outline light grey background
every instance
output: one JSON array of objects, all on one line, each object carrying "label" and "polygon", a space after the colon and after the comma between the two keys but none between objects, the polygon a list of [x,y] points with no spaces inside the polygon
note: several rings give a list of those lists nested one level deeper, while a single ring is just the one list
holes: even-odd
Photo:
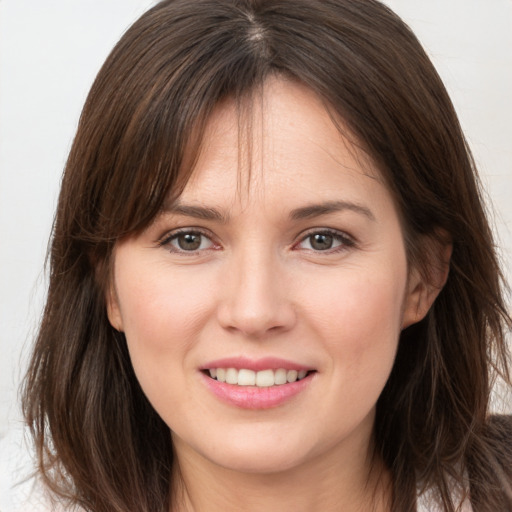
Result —
[{"label": "light grey background", "polygon": [[[62,169],[71,144],[83,102],[96,73],[112,47],[126,28],[144,11],[153,4],[153,0],[0,0],[0,355],[0,438],[5,437],[0,456],[4,457],[6,443],[21,426],[16,396],[27,353],[40,316],[46,285],[43,266]],[[389,4],[409,23],[427,49],[449,90],[482,174],[482,180],[494,205],[495,219],[501,253],[510,276],[512,235],[512,0],[387,0]],[[13,475],[7,475],[3,457],[0,461],[0,481]],[[0,501],[0,509],[5,512],[9,507]]]}]

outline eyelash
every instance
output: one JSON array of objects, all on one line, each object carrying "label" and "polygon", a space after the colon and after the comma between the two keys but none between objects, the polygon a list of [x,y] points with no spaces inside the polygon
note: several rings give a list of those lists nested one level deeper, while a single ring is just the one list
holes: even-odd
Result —
[{"label": "eyelash", "polygon": [[[216,250],[219,246],[213,241],[210,233],[198,228],[183,228],[174,231],[167,235],[160,241],[158,242],[158,246],[165,247],[172,253],[188,255],[196,255],[204,251]],[[309,239],[316,235],[330,236],[335,241],[341,244],[333,248],[329,248],[324,250],[303,249],[310,252],[321,254],[333,254],[342,252],[356,246],[355,240],[350,236],[343,232],[327,228],[320,229],[316,228],[302,235],[299,241],[294,244],[292,248],[295,248]],[[180,249],[172,246],[172,242],[183,235],[200,236],[206,238],[213,246],[202,249],[190,250]]]},{"label": "eyelash", "polygon": [[316,228],[309,231],[301,237],[301,239],[293,246],[296,247],[316,235],[330,236],[335,241],[340,243],[340,245],[336,247],[323,250],[305,249],[312,252],[322,254],[333,254],[345,251],[356,246],[355,240],[347,234],[333,229],[326,228],[320,229]]},{"label": "eyelash", "polygon": [[[213,238],[210,233],[204,231],[198,228],[183,228],[174,231],[166,235],[161,241],[157,242],[160,247],[166,247],[170,252],[179,254],[190,255],[196,255],[200,252],[207,250],[214,250],[219,246],[211,239]],[[205,249],[190,250],[190,251],[182,249],[177,248],[172,246],[172,242],[178,238],[184,235],[198,235],[205,238],[210,241],[213,247],[209,247]]]}]

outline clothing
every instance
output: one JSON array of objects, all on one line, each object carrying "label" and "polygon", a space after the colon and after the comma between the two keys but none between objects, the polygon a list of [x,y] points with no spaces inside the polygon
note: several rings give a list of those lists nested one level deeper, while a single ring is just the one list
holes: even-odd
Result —
[{"label": "clothing", "polygon": [[[435,504],[432,491],[428,490],[422,494],[418,495],[417,506],[417,512],[445,512],[439,506]],[[467,498],[462,501],[457,495],[459,493],[454,492],[452,496],[452,500],[456,508],[459,512],[474,512],[470,502]],[[457,509],[457,505],[459,508]]]},{"label": "clothing", "polygon": [[[0,512],[64,512],[62,508],[51,505],[43,488],[30,476],[33,471],[31,456],[25,441],[23,428],[12,430],[0,440]],[[428,490],[418,496],[417,507],[417,512],[443,512],[439,506],[435,505],[431,491]],[[470,502],[466,498],[458,512],[473,512]],[[457,505],[461,502],[454,492],[453,501]]]}]

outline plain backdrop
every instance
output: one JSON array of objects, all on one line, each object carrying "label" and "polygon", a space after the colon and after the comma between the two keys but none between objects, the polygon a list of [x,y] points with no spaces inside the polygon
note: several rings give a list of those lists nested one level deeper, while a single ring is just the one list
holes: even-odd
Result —
[{"label": "plain backdrop", "polygon": [[[7,443],[12,431],[22,430],[17,400],[17,390],[43,304],[46,284],[43,266],[62,171],[86,94],[100,66],[119,37],[137,17],[155,2],[149,0],[0,0],[0,355],[0,437]],[[387,0],[388,4],[408,22],[425,46],[449,90],[480,169],[482,180],[492,202],[499,246],[509,277],[511,265],[512,229],[512,0]],[[0,480],[6,471],[0,460]]]}]

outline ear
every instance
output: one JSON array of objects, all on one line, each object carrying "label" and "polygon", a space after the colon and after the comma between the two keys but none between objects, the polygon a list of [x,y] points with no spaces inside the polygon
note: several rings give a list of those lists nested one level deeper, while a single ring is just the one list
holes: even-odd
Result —
[{"label": "ear", "polygon": [[108,287],[106,294],[106,302],[107,314],[109,321],[113,328],[120,332],[123,332],[123,323],[117,293],[113,282],[111,282]]},{"label": "ear", "polygon": [[421,244],[422,253],[426,255],[426,261],[419,269],[419,264],[412,264],[410,269],[403,311],[402,322],[402,329],[421,321],[427,314],[446,282],[448,277],[453,244],[446,233],[437,233],[436,237],[430,237]]}]

